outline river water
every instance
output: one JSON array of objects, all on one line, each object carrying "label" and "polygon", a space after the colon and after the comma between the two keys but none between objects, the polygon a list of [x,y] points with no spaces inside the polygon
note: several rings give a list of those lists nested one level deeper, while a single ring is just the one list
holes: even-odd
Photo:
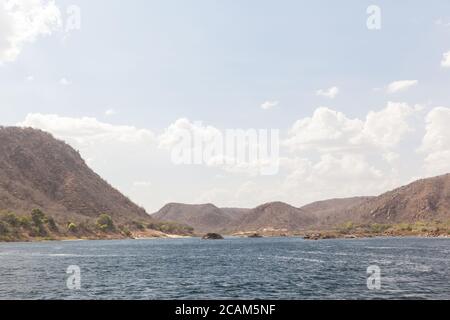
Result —
[{"label": "river water", "polygon": [[[217,241],[206,241],[195,238],[179,239],[53,242],[37,243],[0,243],[0,299],[392,299],[450,299],[450,239],[386,238],[308,241],[298,238],[229,238]],[[368,275],[368,267],[376,272]]]}]

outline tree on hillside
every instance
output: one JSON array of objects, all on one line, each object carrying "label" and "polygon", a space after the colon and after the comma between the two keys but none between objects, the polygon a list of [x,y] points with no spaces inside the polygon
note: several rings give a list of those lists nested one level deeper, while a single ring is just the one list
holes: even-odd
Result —
[{"label": "tree on hillside", "polygon": [[101,230],[105,232],[110,231],[114,231],[115,229],[115,227],[112,219],[109,215],[105,214],[101,214],[97,220],[97,227]]}]

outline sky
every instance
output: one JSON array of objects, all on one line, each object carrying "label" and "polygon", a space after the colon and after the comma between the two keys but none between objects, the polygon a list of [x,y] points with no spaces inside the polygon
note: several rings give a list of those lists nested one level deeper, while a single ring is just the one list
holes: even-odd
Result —
[{"label": "sky", "polygon": [[[329,198],[379,194],[417,179],[450,172],[450,1],[435,0],[425,5],[423,1],[338,1],[258,0],[236,1],[214,0],[126,0],[0,0],[0,124],[6,126],[25,126],[45,130],[79,150],[88,165],[111,184],[152,213],[168,202],[207,203],[230,207],[252,207],[269,201],[284,201],[296,206]],[[189,132],[206,144],[232,130],[277,130],[277,171],[265,175],[261,169],[265,159],[225,163],[226,151],[198,163],[177,163],[172,155],[181,134]]]}]

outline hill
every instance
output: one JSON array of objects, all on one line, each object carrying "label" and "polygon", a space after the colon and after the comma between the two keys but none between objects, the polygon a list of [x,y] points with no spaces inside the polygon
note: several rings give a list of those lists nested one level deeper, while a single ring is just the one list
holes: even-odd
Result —
[{"label": "hill", "polygon": [[450,220],[450,174],[419,180],[376,197],[367,200],[351,208],[347,213],[350,216],[361,222],[367,221],[379,223],[397,223],[408,222],[425,221]]},{"label": "hill", "polygon": [[280,202],[267,203],[252,209],[221,209],[211,204],[207,205],[193,205],[173,204],[154,215],[158,219],[165,219],[190,225],[198,231],[207,232],[239,233],[258,232],[269,233],[278,232],[278,234],[303,232],[307,230],[337,230],[343,233],[358,232],[362,234],[386,234],[382,232],[413,234],[425,233],[440,234],[449,229],[450,213],[450,173],[442,176],[420,180],[375,197],[358,197],[339,199],[333,199],[315,202],[299,208]]},{"label": "hill", "polygon": [[282,202],[271,202],[259,206],[249,211],[244,215],[242,215],[238,223],[232,228],[236,231],[253,231],[276,230],[287,231],[302,230],[316,223],[318,219],[311,213]]},{"label": "hill", "polygon": [[350,209],[366,202],[375,197],[354,197],[348,198],[332,199],[314,202],[305,206],[301,207],[302,210],[309,213],[314,215],[316,218],[316,228],[323,228],[327,227],[334,226],[340,223],[344,223],[350,220],[354,220],[356,218],[350,216],[349,213]]},{"label": "hill", "polygon": [[198,232],[202,232],[206,233],[211,232],[223,232],[237,219],[239,215],[234,215],[235,211],[231,209],[225,210],[219,208],[212,204],[203,204],[195,205],[175,203],[169,203],[151,216],[159,220],[173,221],[179,223],[186,224],[193,227]]},{"label": "hill", "polygon": [[[9,220],[13,224],[14,220],[13,216],[30,218],[30,213],[37,209],[44,214],[47,221],[50,217],[59,228],[60,234],[64,235],[69,224],[77,226],[78,235],[90,235],[98,237],[104,237],[95,230],[100,215],[104,214],[111,218],[117,228],[110,230],[108,237],[117,234],[128,236],[130,229],[146,229],[146,225],[155,222],[145,211],[115,189],[88,167],[78,152],[64,142],[56,139],[48,133],[36,129],[11,127],[0,127],[0,212],[9,213]],[[25,230],[3,221],[4,225],[0,230],[15,230],[17,236],[31,234]],[[50,237],[51,232],[48,230],[42,233]],[[155,223],[152,225],[158,228],[159,224]],[[30,228],[38,226],[26,225]]]}]

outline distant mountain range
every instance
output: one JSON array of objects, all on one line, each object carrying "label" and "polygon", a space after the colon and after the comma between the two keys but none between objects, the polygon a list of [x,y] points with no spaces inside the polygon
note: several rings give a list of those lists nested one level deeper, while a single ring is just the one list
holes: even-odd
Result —
[{"label": "distant mountain range", "polygon": [[264,204],[252,209],[219,208],[212,204],[196,205],[179,204],[173,203],[167,205],[152,215],[157,219],[173,221],[186,224],[201,232],[219,232],[226,233],[280,231],[322,230],[332,228],[345,223],[366,224],[381,224],[412,223],[420,221],[450,221],[450,173],[442,176],[420,180],[376,197],[358,197],[320,201],[298,208],[282,202],[273,202]]}]

